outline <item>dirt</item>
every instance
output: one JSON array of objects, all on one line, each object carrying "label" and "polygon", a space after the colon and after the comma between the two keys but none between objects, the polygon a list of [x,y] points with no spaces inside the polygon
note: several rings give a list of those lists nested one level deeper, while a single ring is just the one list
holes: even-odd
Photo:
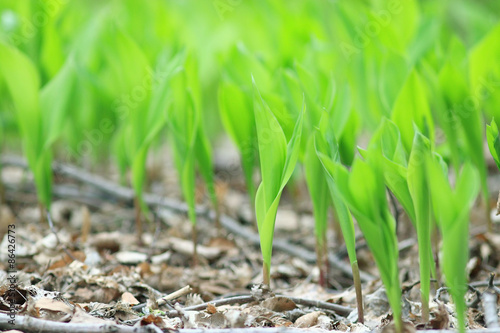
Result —
[{"label": "dirt", "polygon": [[[250,205],[239,170],[231,165],[225,169],[223,165],[217,168],[218,192],[221,203],[221,214],[239,226],[241,232],[235,233],[223,226],[218,229],[208,213],[209,203],[201,185],[198,190],[198,201],[201,212],[198,223],[198,264],[193,266],[192,226],[185,213],[163,207],[152,207],[144,224],[143,244],[137,243],[132,202],[65,175],[56,176],[56,196],[50,212],[53,228],[46,222],[40,223],[40,213],[30,175],[20,166],[5,166],[2,170],[2,179],[5,186],[5,203],[1,206],[0,231],[3,240],[0,245],[0,328],[15,329],[6,324],[4,319],[14,305],[16,321],[27,316],[53,323],[65,323],[69,325],[89,325],[111,323],[126,326],[154,326],[160,329],[282,327],[360,332],[384,328],[390,330],[391,311],[372,257],[361,236],[358,240],[358,255],[361,271],[371,280],[363,282],[365,324],[358,323],[354,290],[350,274],[331,266],[326,287],[318,286],[319,272],[311,258],[314,248],[314,220],[305,185],[299,181],[284,195],[276,225],[275,243],[284,242],[293,250],[274,249],[272,263],[272,281],[270,289],[262,285],[261,259]],[[425,325],[421,322],[416,235],[402,210],[398,216],[398,234],[400,241],[400,275],[403,291],[403,316],[409,331],[416,329],[453,329],[456,325],[452,304],[444,289],[431,303],[431,321]],[[484,307],[480,297],[486,289],[490,273],[497,272],[500,259],[500,235],[486,232],[483,206],[479,202],[471,217],[470,258],[467,270],[472,288],[468,295],[468,329],[485,328]],[[148,191],[182,204],[174,173],[162,168],[162,160],[151,162]],[[341,265],[350,267],[342,241],[332,222],[328,235],[330,252]],[[9,244],[15,244],[15,265],[9,266]],[[114,181],[117,177],[112,173],[96,175]],[[13,224],[15,229],[14,239],[6,234]],[[433,296],[442,284],[435,282]],[[29,326],[18,327],[22,331],[29,331]]]}]

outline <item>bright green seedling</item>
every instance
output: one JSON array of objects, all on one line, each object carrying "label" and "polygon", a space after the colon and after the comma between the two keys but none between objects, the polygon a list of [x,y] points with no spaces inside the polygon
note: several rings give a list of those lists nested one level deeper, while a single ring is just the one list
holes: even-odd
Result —
[{"label": "bright green seedling", "polygon": [[179,56],[168,59],[162,57],[154,71],[150,67],[146,57],[133,40],[125,34],[118,31],[110,47],[115,57],[114,69],[116,77],[122,88],[128,95],[140,90],[144,93],[144,97],[128,105],[128,113],[124,114],[125,118],[121,130],[118,134],[116,149],[116,153],[122,175],[129,167],[131,171],[131,182],[136,196],[134,200],[137,238],[140,244],[142,241],[142,211],[148,212],[148,208],[143,202],[143,191],[146,178],[146,160],[150,146],[161,130],[165,127],[167,119],[166,111],[172,97],[168,86],[170,78],[181,65]]},{"label": "bright green seedling", "polygon": [[442,268],[445,278],[446,284],[450,289],[450,293],[454,302],[460,331],[465,332],[465,295],[468,289],[466,268],[469,256],[468,250],[469,230],[469,214],[480,188],[480,180],[478,171],[470,164],[465,164],[456,182],[455,189],[452,189],[447,177],[448,173],[441,160],[436,157],[427,162],[428,182],[435,216],[442,235]]},{"label": "bright green seedling", "polygon": [[270,273],[272,249],[275,221],[278,207],[282,192],[293,172],[299,155],[299,148],[302,132],[303,115],[305,111],[305,104],[296,122],[292,136],[288,142],[280,124],[267,104],[262,98],[254,81],[254,111],[258,142],[262,181],[257,190],[255,202],[256,208],[256,216],[260,239],[261,250],[263,258],[263,282],[268,285],[270,284]]},{"label": "bright green seedling", "polygon": [[492,119],[491,124],[487,126],[487,131],[486,131],[489,150],[498,168],[500,169],[500,136],[498,127],[494,119]]},{"label": "bright green seedling", "polygon": [[385,188],[383,180],[381,166],[377,165],[377,161],[371,161],[368,157],[367,161],[356,158],[350,172],[344,167],[336,163],[333,177],[341,194],[353,215],[354,215],[372,253],[380,273],[382,281],[385,287],[390,305],[392,309],[397,332],[402,332],[401,303],[401,292],[398,274],[398,246],[394,219],[388,206]]},{"label": "bright green seedling", "polygon": [[314,146],[316,154],[324,170],[316,172],[322,175],[322,181],[325,181],[328,186],[330,198],[334,206],[343,235],[352,269],[353,279],[356,293],[358,316],[358,321],[364,323],[364,317],[362,293],[360,277],[355,245],[355,233],[354,226],[351,214],[344,201],[335,182],[335,177],[336,169],[340,167],[340,158],[339,147],[334,135],[328,125],[333,123],[325,120],[329,120],[324,113],[319,129],[314,136]]},{"label": "bright green seedling", "polygon": [[54,79],[44,86],[40,92],[40,82],[38,74],[32,62],[18,50],[4,44],[0,42],[0,76],[4,81],[12,99],[16,111],[17,119],[23,141],[24,152],[34,176],[38,198],[40,204],[41,220],[45,214],[45,208],[50,208],[52,193],[52,146],[61,134],[66,117],[75,75],[74,71],[73,58],[70,57]]},{"label": "bright green seedling", "polygon": [[254,203],[256,187],[253,180],[253,175],[257,160],[256,139],[256,131],[252,103],[249,93],[245,93],[242,88],[228,79],[221,82],[218,92],[218,100],[221,119],[225,129],[229,136],[236,145],[240,153],[242,167],[248,192],[252,205],[253,210],[255,207]]},{"label": "bright green seedling", "polygon": [[206,134],[203,118],[203,106],[201,86],[198,67],[198,63],[194,55],[188,55],[184,65],[186,75],[187,91],[191,94],[193,101],[194,112],[197,118],[196,135],[194,150],[198,169],[206,184],[208,194],[215,213],[215,221],[216,227],[219,231],[221,228],[219,218],[220,213],[217,195],[216,192],[213,166],[211,145]]},{"label": "bright green seedling", "polygon": [[425,165],[426,161],[431,158],[431,145],[428,139],[423,136],[420,132],[416,132],[411,152],[409,157],[407,178],[408,182],[408,186],[413,203],[415,215],[414,225],[417,231],[417,237],[419,252],[420,284],[422,309],[422,321],[425,323],[429,321],[429,305],[430,283],[431,273],[434,273],[434,263],[432,255],[431,234],[431,207],[429,185],[427,182],[427,177]]},{"label": "bright green seedling", "polygon": [[324,172],[321,162],[316,154],[314,143],[314,136],[311,136],[308,141],[304,160],[305,175],[313,206],[313,211],[315,222],[316,251],[317,255],[317,265],[320,271],[319,284],[326,288],[328,272],[327,233],[328,210],[330,205],[329,191]]},{"label": "bright green seedling", "polygon": [[431,220],[430,216],[431,212],[428,191],[423,167],[425,159],[430,153],[430,143],[416,129],[416,133],[409,160],[407,162],[407,155],[403,146],[399,130],[392,121],[384,119],[379,129],[374,135],[367,151],[362,151],[363,155],[375,160],[382,168],[386,184],[401,204],[417,230],[419,246],[422,310],[422,320],[426,323],[429,319],[429,299],[431,270],[434,271],[430,233]]},{"label": "bright green seedling", "polygon": [[409,75],[400,92],[394,104],[391,117],[394,122],[400,129],[402,142],[407,152],[410,152],[415,133],[414,126],[421,132],[433,141],[434,133],[434,125],[424,84],[417,71],[413,70]]},{"label": "bright green seedling", "polygon": [[[120,170],[123,178],[127,169],[131,168],[131,181],[135,194],[134,204],[135,210],[136,234],[139,243],[142,243],[142,211],[148,211],[144,204],[142,196],[146,173],[145,164],[149,146],[151,141],[165,123],[165,117],[160,114],[156,114],[158,122],[153,123],[154,119],[150,119],[152,114],[159,111],[153,108],[153,103],[148,105],[151,95],[152,86],[142,87],[142,82],[151,75],[151,71],[148,60],[136,43],[131,38],[121,31],[117,31],[114,37],[103,51],[109,57],[113,56],[113,61],[109,60],[113,74],[122,94],[130,95],[137,86],[143,89],[144,98],[128,105],[127,113],[123,115],[124,121],[121,129],[118,133],[117,142],[115,153],[118,161]],[[159,128],[152,128],[150,133],[148,126],[159,124]],[[146,141],[146,136],[152,134]]]},{"label": "bright green seedling", "polygon": [[[482,188],[482,197],[485,208],[489,231],[492,231],[492,222],[489,216],[489,193],[487,183],[487,170],[485,158],[482,149],[477,149],[483,145],[484,129],[482,112],[477,108],[477,104],[468,96],[469,90],[467,78],[459,66],[466,56],[466,50],[455,38],[450,47],[449,54],[454,55],[442,68],[439,77],[440,94],[444,101],[443,109],[438,114],[443,113],[441,123],[443,130],[446,134],[454,162],[455,170],[459,168],[462,159],[459,155],[459,148],[462,148],[465,157],[472,162],[480,173]],[[463,148],[458,146],[462,144],[461,140],[463,140]]]},{"label": "bright green seedling", "polygon": [[197,232],[196,225],[197,221],[195,207],[196,202],[195,181],[197,163],[208,186],[212,201],[216,201],[211,162],[211,151],[201,128],[201,104],[198,83],[197,69],[193,57],[187,57],[183,66],[170,80],[169,88],[172,92],[173,99],[168,110],[168,126],[175,163],[180,179],[182,192],[188,206],[188,215],[192,225],[192,237],[194,249],[193,258],[193,265],[197,265]]},{"label": "bright green seedling", "polygon": [[[487,125],[487,129],[486,131],[488,147],[491,154],[498,168],[500,169],[500,137],[498,127],[494,119],[492,119],[491,124]],[[500,214],[500,204],[497,204],[497,214]],[[499,203],[500,201],[500,193],[499,195]]]}]

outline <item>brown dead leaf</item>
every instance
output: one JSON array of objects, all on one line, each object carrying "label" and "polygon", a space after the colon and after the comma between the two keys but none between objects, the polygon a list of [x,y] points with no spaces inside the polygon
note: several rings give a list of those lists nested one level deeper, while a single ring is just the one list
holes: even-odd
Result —
[{"label": "brown dead leaf", "polygon": [[91,246],[93,246],[99,251],[109,250],[112,253],[119,251],[121,244],[120,240],[123,235],[118,232],[112,232],[110,233],[100,233],[92,237],[89,242]]},{"label": "brown dead leaf", "polygon": [[70,322],[71,323],[83,323],[88,324],[92,323],[99,324],[105,323],[106,321],[100,318],[92,316],[93,315],[88,314],[85,310],[78,306],[75,306],[75,309],[74,314]]},{"label": "brown dead leaf", "polygon": [[68,251],[71,253],[71,257],[69,254],[65,254],[62,259],[59,260],[52,264],[48,269],[49,270],[53,270],[59,268],[61,268],[67,266],[72,263],[75,259],[81,262],[85,262],[86,256],[83,252],[79,251]]},{"label": "brown dead leaf", "polygon": [[207,245],[209,247],[214,247],[224,251],[227,251],[235,248],[236,246],[234,242],[226,238],[218,237],[214,238],[212,238]]},{"label": "brown dead leaf", "polygon": [[294,324],[294,327],[301,328],[308,328],[313,326],[317,324],[319,316],[323,314],[321,311],[315,311],[310,313],[309,313],[302,316],[297,319]]},{"label": "brown dead leaf", "polygon": [[140,326],[146,326],[152,324],[160,328],[164,328],[167,326],[166,325],[162,318],[151,314],[147,316],[142,318],[140,322]]},{"label": "brown dead leaf", "polygon": [[47,297],[43,297],[33,302],[33,307],[30,307],[30,313],[36,317],[54,321],[66,322],[70,321],[73,314],[73,307],[69,305],[62,301]]},{"label": "brown dead leaf", "polygon": [[124,303],[132,305],[136,305],[140,303],[139,302],[130,292],[124,292],[121,297],[121,301]]},{"label": "brown dead leaf", "polygon": [[137,265],[137,270],[142,278],[153,275],[154,274],[152,270],[151,269],[151,265],[147,262],[142,262]]},{"label": "brown dead leaf", "polygon": [[286,297],[280,296],[275,296],[277,297],[272,297],[265,300],[261,303],[262,306],[272,311],[278,312],[282,312],[291,310],[296,308],[297,307],[295,303],[290,299]]},{"label": "brown dead leaf", "polygon": [[213,314],[217,312],[217,311],[216,307],[212,304],[209,303],[207,306],[207,307],[206,311],[211,314]]},{"label": "brown dead leaf", "polygon": [[449,319],[449,315],[443,303],[442,302],[438,302],[438,308],[431,312],[434,316],[434,318],[429,321],[429,325],[428,326],[433,329],[448,329],[449,327],[450,320]]}]

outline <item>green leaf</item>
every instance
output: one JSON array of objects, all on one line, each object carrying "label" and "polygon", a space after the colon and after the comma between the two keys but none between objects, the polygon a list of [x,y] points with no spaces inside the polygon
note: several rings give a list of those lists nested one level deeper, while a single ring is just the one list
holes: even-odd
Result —
[{"label": "green leaf", "polygon": [[272,244],[274,232],[274,226],[279,202],[283,189],[293,173],[299,154],[299,144],[301,139],[303,122],[303,115],[305,111],[305,105],[296,122],[290,139],[288,143],[282,128],[276,117],[262,97],[254,81],[254,112],[257,131],[262,180],[257,190],[255,202],[256,207],[256,215],[264,264],[264,282],[269,284],[270,274],[270,263],[272,251]]},{"label": "green leaf", "polygon": [[322,164],[317,155],[314,145],[314,138],[312,135],[309,139],[304,160],[305,175],[307,184],[313,205],[313,210],[315,221],[315,233],[319,251],[325,244],[322,244],[323,238],[327,231],[327,219],[329,203],[329,192]]},{"label": "green leaf", "polygon": [[469,238],[469,213],[479,191],[480,185],[479,172],[470,164],[465,164],[457,179],[456,188],[452,190],[447,178],[447,172],[443,172],[439,159],[434,158],[427,163],[427,168],[429,172],[429,183],[434,210],[434,214],[438,221],[442,236],[442,250],[443,254],[442,269],[455,304],[460,331],[465,332],[465,296],[467,289],[467,282],[466,267],[469,255],[467,246]]},{"label": "green leaf", "polygon": [[402,141],[407,152],[411,152],[411,147],[415,133],[414,126],[416,126],[420,132],[429,137],[433,142],[434,130],[433,121],[424,85],[417,71],[413,70],[409,75],[398,96],[393,107],[391,119],[399,127],[402,137]]},{"label": "green leaf", "polygon": [[498,168],[500,169],[500,138],[499,134],[498,127],[494,119],[492,119],[491,124],[487,126],[487,131],[486,131],[488,147],[491,154]]},{"label": "green leaf", "polygon": [[253,175],[257,158],[255,148],[257,148],[255,123],[251,99],[235,84],[228,80],[220,83],[218,94],[219,109],[222,122],[226,131],[232,140],[237,146],[240,152],[245,179],[249,195],[253,202],[255,195],[255,187],[253,179]]},{"label": "green leaf", "polygon": [[431,151],[431,145],[428,139],[424,137],[421,133],[416,132],[414,141],[409,159],[407,177],[409,190],[413,202],[415,214],[415,225],[418,237],[420,277],[420,283],[422,302],[425,309],[427,320],[429,313],[429,300],[431,271],[433,270],[433,258],[431,240],[431,206],[429,186],[427,180],[426,164],[432,158]]}]

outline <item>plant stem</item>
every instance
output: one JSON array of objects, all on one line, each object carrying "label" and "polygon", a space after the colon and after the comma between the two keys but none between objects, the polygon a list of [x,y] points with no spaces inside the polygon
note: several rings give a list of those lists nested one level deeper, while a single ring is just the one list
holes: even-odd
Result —
[{"label": "plant stem", "polygon": [[353,281],[355,289],[358,314],[358,322],[362,324],[364,324],[364,317],[363,298],[361,286],[361,283],[359,271],[359,267],[357,261],[353,261],[352,265]]},{"label": "plant stem", "polygon": [[136,231],[137,243],[142,246],[142,236],[143,232],[141,215],[141,206],[139,198],[137,196],[135,197],[134,198],[135,220],[136,226]]},{"label": "plant stem", "polygon": [[45,215],[46,213],[46,209],[44,204],[40,202],[39,201],[38,205],[40,216],[40,223],[45,223],[46,221]]},{"label": "plant stem", "polygon": [[321,287],[326,288],[326,279],[325,264],[324,257],[325,249],[324,251],[325,244],[321,239],[317,238],[316,242],[316,246],[317,264],[319,271],[319,278],[318,283]]},{"label": "plant stem", "polygon": [[421,316],[423,324],[424,323],[428,323],[429,321],[429,302],[428,295],[424,295],[421,290],[421,294],[422,312]]},{"label": "plant stem", "polygon": [[193,223],[192,226],[192,233],[193,251],[193,257],[192,266],[195,267],[198,265],[197,245],[198,239],[197,228],[196,224]]},{"label": "plant stem", "polygon": [[270,265],[264,262],[263,265],[263,284],[270,286]]}]

